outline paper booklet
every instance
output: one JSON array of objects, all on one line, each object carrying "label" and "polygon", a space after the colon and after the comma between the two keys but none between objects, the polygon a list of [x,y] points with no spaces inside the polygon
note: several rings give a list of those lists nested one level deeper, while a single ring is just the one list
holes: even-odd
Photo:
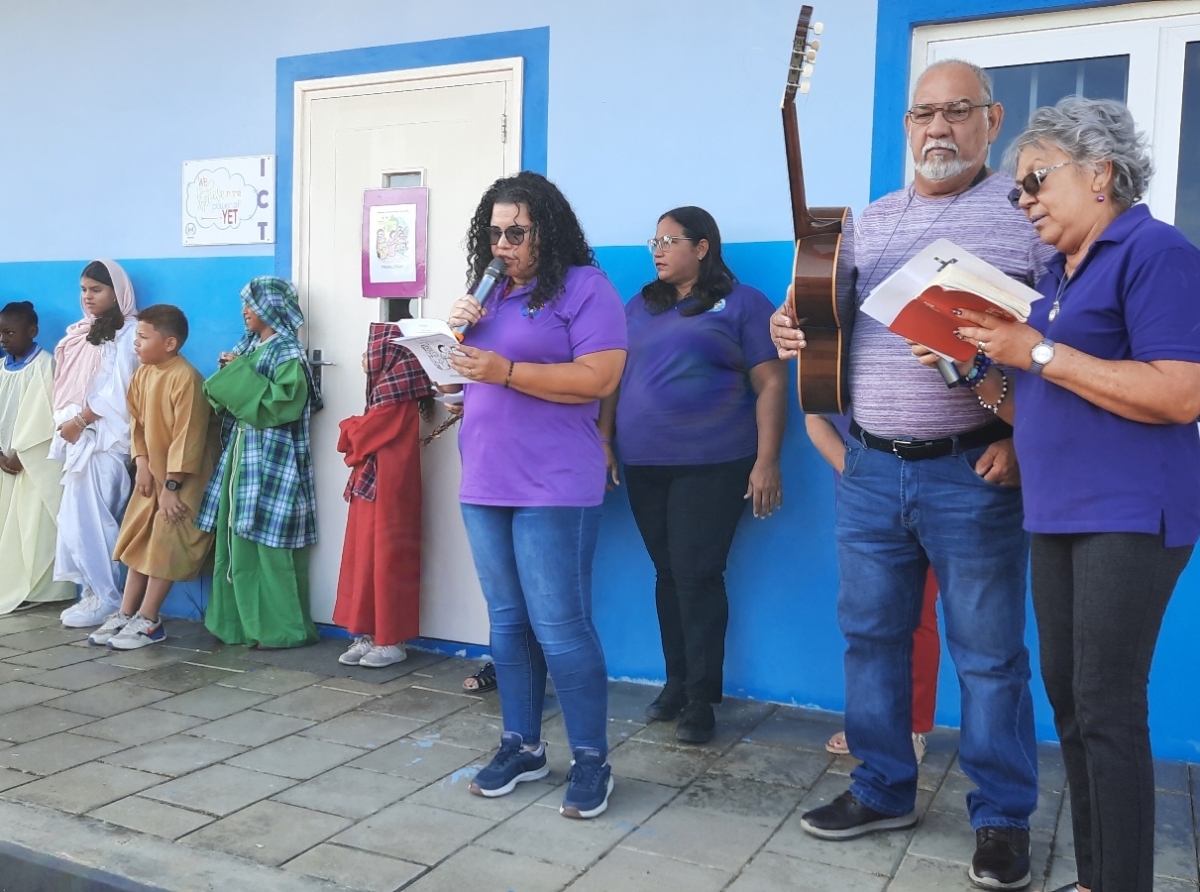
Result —
[{"label": "paper booklet", "polygon": [[884,324],[894,333],[923,345],[948,358],[964,361],[976,354],[976,345],[959,339],[953,332],[965,323],[962,318],[951,313],[953,309],[965,308],[1023,322],[1028,318],[1032,302],[1042,297],[1038,292],[946,239],[939,239],[920,252],[877,286],[862,303],[862,311]]},{"label": "paper booklet", "polygon": [[405,319],[399,322],[401,337],[392,340],[409,349],[417,358],[426,373],[434,383],[440,386],[471,383],[468,379],[455,372],[449,364],[449,354],[459,346],[459,342],[445,321],[430,318]]}]

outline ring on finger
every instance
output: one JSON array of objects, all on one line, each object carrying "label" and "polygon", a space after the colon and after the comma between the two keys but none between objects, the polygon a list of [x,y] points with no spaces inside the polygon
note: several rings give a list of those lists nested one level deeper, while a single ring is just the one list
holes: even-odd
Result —
[{"label": "ring on finger", "polygon": [[987,351],[988,344],[983,341],[978,341],[978,349],[981,351]]}]

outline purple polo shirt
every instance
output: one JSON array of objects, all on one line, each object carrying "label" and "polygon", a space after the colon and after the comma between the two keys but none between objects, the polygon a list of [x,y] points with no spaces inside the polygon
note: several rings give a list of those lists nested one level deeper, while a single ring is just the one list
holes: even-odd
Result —
[{"label": "purple polo shirt", "polygon": [[[600,505],[605,493],[605,458],[597,427],[599,400],[574,405],[546,401],[497,384],[465,384],[464,413],[459,442],[463,465],[460,501],[471,504],[527,507]],[[533,283],[487,303],[488,314],[466,334],[465,344],[493,351],[515,362],[569,363],[579,356],[628,346],[622,299],[603,272],[594,267],[573,267],[567,273],[563,292],[555,301],[532,313],[526,305]]]},{"label": "purple polo shirt", "polygon": [[[1124,532],[1158,534],[1164,527],[1167,547],[1194,544],[1200,536],[1200,436],[1195,423],[1176,425],[1145,424],[1124,419],[1035,374],[1019,373],[1015,393],[1015,440],[1022,474],[1026,529],[1038,533],[1081,533]],[[1047,318],[1065,271],[1063,254],[1053,257],[1037,288],[1046,298],[1034,303],[1029,324],[1050,339],[1104,360],[1178,360],[1200,363],[1200,252],[1176,228],[1152,218],[1147,207],[1139,204],[1120,215],[1093,244],[1063,292],[1060,311],[1053,323]]]},{"label": "purple polo shirt", "polygon": [[778,356],[770,337],[770,317],[775,308],[761,291],[738,283],[732,292],[708,311],[690,316],[681,315],[691,300],[681,301],[660,314],[650,314],[640,293],[631,299],[625,309],[629,335],[629,355],[623,377],[617,411],[617,443],[622,461],[634,465],[689,465],[723,463],[751,456],[757,452],[756,397],[748,376],[750,368]]}]

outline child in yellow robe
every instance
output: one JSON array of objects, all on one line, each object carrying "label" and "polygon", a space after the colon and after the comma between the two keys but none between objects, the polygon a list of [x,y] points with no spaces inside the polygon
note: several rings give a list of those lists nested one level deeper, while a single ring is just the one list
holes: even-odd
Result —
[{"label": "child in yellow robe", "polygon": [[129,568],[121,607],[88,637],[91,643],[128,651],[164,640],[167,636],[158,613],[174,581],[192,580],[202,572],[214,538],[193,523],[218,452],[218,430],[203,390],[203,377],[179,352],[189,333],[186,317],[177,307],[156,304],[138,314],[135,348],[142,364],[132,378],[127,396],[131,423],[131,449],[137,471],[134,487],[118,536],[114,557]]},{"label": "child in yellow robe", "polygon": [[0,568],[0,616],[26,604],[75,599],[75,585],[53,580],[57,525],[56,518],[62,493],[62,463],[47,457],[55,429],[53,414],[53,364],[51,356],[37,345],[38,319],[32,303],[23,301],[8,304],[0,310],[0,349],[7,355],[0,358]]}]

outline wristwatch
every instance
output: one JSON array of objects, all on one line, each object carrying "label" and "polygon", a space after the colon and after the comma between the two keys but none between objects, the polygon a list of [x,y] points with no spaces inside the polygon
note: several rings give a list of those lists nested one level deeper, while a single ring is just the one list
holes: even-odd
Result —
[{"label": "wristwatch", "polygon": [[1054,358],[1055,352],[1055,341],[1048,339],[1044,339],[1032,348],[1031,353],[1032,362],[1029,371],[1033,374],[1041,374],[1044,367],[1047,364]]},{"label": "wristwatch", "polygon": [[177,480],[167,480],[164,485],[167,490],[174,492],[180,490],[182,487],[182,483]]}]

